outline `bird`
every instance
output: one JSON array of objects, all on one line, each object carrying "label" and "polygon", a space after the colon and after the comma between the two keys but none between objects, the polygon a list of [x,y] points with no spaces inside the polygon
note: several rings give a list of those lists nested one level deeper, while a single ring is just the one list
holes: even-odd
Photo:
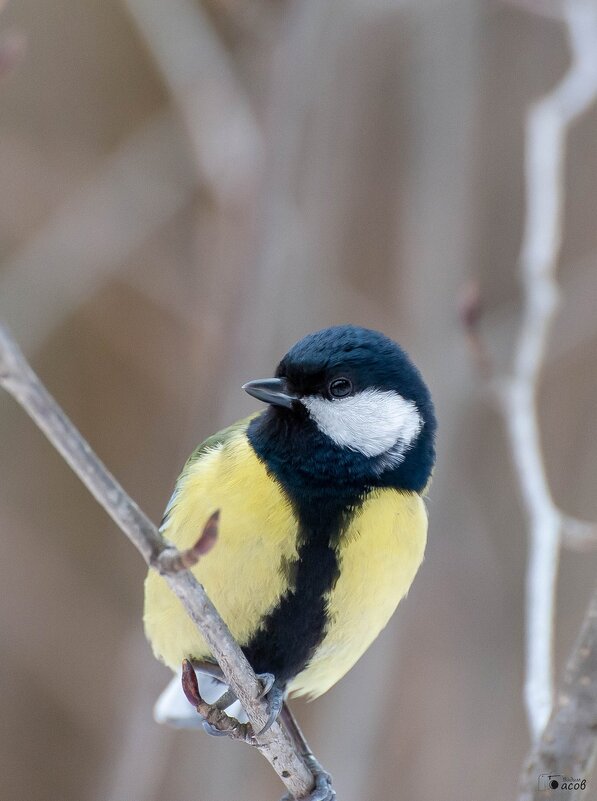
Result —
[{"label": "bird", "polygon": [[[284,355],[272,378],[248,381],[242,389],[266,406],[205,440],[189,457],[176,483],[159,529],[165,538],[180,549],[192,547],[212,514],[220,510],[218,540],[193,570],[265,687],[272,723],[287,696],[317,698],[342,678],[375,640],[410,587],[424,558],[428,521],[425,500],[435,462],[436,419],[431,394],[420,373],[402,347],[382,333],[354,325],[338,325],[305,335]],[[155,655],[176,673],[154,708],[155,719],[181,727],[212,729],[185,699],[180,686],[181,664],[188,659],[196,668],[202,697],[210,703],[226,698],[226,712],[244,721],[242,708],[225,684],[206,643],[159,573],[150,570],[145,583],[144,627]]]}]

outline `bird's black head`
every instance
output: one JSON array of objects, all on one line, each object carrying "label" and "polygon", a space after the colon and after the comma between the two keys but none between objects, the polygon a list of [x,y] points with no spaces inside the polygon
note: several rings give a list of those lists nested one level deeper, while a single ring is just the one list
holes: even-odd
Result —
[{"label": "bird's black head", "polygon": [[255,450],[281,482],[295,489],[315,486],[335,491],[360,492],[369,487],[384,486],[421,491],[428,482],[435,458],[434,445],[436,422],[430,394],[418,370],[399,346],[380,332],[344,324],[307,335],[294,346],[279,363],[274,379],[250,382],[244,387],[247,392],[270,404],[265,413],[253,421],[249,429],[249,437]]}]

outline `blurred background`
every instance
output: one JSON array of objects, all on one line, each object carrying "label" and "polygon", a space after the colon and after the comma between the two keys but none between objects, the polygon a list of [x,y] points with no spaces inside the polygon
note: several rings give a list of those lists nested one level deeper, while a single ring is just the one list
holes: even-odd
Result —
[{"label": "blurred background", "polygon": [[[415,358],[434,392],[440,424],[438,464],[429,503],[431,523],[427,559],[409,595],[380,639],[346,678],[317,703],[293,703],[315,753],[334,775],[339,801],[512,799],[529,738],[522,704],[525,520],[501,422],[466,348],[458,311],[466,282],[479,279],[484,305],[482,332],[499,367],[508,365],[521,304],[516,267],[524,216],[523,121],[529,103],[554,85],[570,62],[563,26],[494,0],[167,0],[22,0],[8,4],[0,17],[0,171],[0,311],[48,387],[132,497],[158,522],[184,458],[201,439],[255,407],[239,387],[247,380],[268,375],[290,345],[309,330],[348,321],[380,329],[400,341]],[[279,798],[283,788],[265,761],[248,747],[194,733],[178,733],[153,723],[151,705],[171,675],[154,659],[141,631],[143,561],[15,403],[0,393],[0,643],[0,797],[12,801],[261,801]],[[540,414],[549,478],[558,504],[575,516],[597,520],[596,316],[597,276],[597,109],[571,130],[566,179],[566,227],[559,275],[563,294],[540,391]],[[558,593],[557,673],[576,635],[597,568],[597,554],[563,553]]]}]

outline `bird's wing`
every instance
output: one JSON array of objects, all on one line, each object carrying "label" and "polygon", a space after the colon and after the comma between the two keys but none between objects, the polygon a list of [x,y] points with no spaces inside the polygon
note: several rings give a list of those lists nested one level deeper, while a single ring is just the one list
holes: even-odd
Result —
[{"label": "bird's wing", "polygon": [[209,437],[196,447],[186,462],[178,478],[173,492],[166,507],[158,530],[163,533],[167,527],[170,519],[171,513],[177,501],[180,491],[181,483],[187,474],[190,468],[199,460],[209,452],[223,445],[238,434],[247,428],[251,420],[260,413],[254,413],[236,422]]},{"label": "bird's wing", "polygon": [[[240,644],[246,645],[288,589],[289,567],[297,561],[297,522],[292,507],[280,485],[272,477],[253,449],[246,435],[249,420],[243,420],[207,441],[190,458],[180,476],[166,514],[163,529],[168,540],[181,549],[190,547],[199,537],[208,519],[216,510],[220,511],[217,542],[192,570]],[[176,597],[159,574],[151,570],[145,583],[145,630],[156,654],[174,670],[179,668],[184,657],[202,661],[211,658],[209,649]]]}]

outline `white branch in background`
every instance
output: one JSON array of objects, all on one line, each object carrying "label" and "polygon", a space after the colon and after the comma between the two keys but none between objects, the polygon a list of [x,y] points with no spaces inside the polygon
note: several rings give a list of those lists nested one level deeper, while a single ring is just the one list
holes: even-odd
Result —
[{"label": "white branch in background", "polygon": [[524,293],[524,307],[512,371],[500,386],[501,407],[529,524],[529,549],[526,598],[527,619],[525,700],[530,731],[534,741],[539,738],[550,716],[553,704],[553,635],[556,585],[561,537],[566,534],[571,541],[586,538],[595,527],[565,517],[554,503],[545,472],[537,415],[537,390],[549,333],[559,303],[555,274],[561,245],[564,198],[564,168],[567,133],[572,122],[592,105],[597,95],[597,3],[587,0],[568,0],[562,7],[562,16],[566,24],[572,56],[571,66],[559,84],[530,108],[526,120],[525,143],[526,217],[520,264]]}]

